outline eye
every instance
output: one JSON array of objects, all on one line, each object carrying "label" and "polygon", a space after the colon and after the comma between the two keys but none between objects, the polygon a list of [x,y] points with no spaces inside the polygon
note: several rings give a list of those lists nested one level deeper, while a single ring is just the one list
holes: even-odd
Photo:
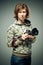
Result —
[{"label": "eye", "polygon": [[18,13],[23,13],[21,11]]},{"label": "eye", "polygon": [[26,13],[26,11],[23,11],[23,13]]},{"label": "eye", "polygon": [[22,11],[17,12],[20,13],[22,13]]}]

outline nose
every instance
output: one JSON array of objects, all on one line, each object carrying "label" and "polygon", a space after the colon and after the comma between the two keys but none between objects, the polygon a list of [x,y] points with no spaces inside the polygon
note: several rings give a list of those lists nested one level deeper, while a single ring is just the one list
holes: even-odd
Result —
[{"label": "nose", "polygon": [[21,14],[22,18],[24,14],[22,12]]}]

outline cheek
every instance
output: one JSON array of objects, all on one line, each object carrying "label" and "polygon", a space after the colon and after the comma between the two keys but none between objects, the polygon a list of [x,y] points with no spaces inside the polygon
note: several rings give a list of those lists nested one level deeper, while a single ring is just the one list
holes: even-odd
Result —
[{"label": "cheek", "polygon": [[18,18],[20,18],[20,14],[18,14]]},{"label": "cheek", "polygon": [[18,17],[22,16],[20,15],[22,14],[18,14]]},{"label": "cheek", "polygon": [[26,13],[24,13],[25,18],[26,17]]}]

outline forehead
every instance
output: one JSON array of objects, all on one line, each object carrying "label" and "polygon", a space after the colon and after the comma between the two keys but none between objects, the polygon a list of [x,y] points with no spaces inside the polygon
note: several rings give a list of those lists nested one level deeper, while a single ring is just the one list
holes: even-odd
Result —
[{"label": "forehead", "polygon": [[23,12],[22,11],[26,12],[26,9],[21,9],[17,12],[21,12],[19,11]]}]

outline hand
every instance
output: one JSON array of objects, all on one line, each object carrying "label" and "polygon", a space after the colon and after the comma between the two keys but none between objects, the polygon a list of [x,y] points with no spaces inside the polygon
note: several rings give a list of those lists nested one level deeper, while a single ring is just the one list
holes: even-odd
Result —
[{"label": "hand", "polygon": [[23,33],[21,37],[24,41],[26,38],[33,39],[36,37],[32,35],[28,35],[26,32],[24,35]]},{"label": "hand", "polygon": [[25,34],[23,33],[21,37],[24,41],[26,38],[28,38],[28,34],[26,32]]},{"label": "hand", "polygon": [[32,35],[28,35],[29,40],[30,39],[34,39],[36,37]]}]

